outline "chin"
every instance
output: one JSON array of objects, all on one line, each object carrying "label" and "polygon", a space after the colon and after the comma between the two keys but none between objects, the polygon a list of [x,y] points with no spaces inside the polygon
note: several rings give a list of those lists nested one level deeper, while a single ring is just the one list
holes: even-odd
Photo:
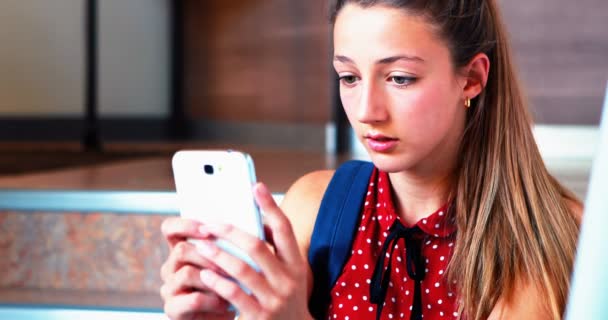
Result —
[{"label": "chin", "polygon": [[381,153],[369,152],[370,158],[371,160],[378,169],[385,172],[390,173],[405,171],[412,167],[411,160],[406,157],[388,153],[389,154]]}]

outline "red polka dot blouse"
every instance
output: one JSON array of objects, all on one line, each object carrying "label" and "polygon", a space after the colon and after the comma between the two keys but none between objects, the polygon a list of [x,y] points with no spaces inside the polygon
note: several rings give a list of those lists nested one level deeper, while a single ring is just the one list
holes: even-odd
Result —
[{"label": "red polka dot blouse", "polygon": [[447,218],[445,206],[418,222],[413,226],[404,226],[397,215],[394,208],[388,174],[375,169],[371,177],[359,226],[354,239],[351,255],[331,292],[331,301],[327,315],[329,319],[351,320],[366,319],[455,319],[459,317],[455,294],[455,284],[449,284],[445,273],[454,245],[454,223]]}]

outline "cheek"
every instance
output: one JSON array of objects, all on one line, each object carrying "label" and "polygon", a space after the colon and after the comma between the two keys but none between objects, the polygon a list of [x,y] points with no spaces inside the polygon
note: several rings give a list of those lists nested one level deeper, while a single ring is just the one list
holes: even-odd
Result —
[{"label": "cheek", "polygon": [[436,85],[432,86],[427,86],[418,90],[413,90],[395,97],[397,99],[392,102],[396,105],[395,109],[399,130],[407,131],[407,135],[418,140],[434,140],[439,136],[443,136],[452,126],[452,121],[455,119],[454,108],[455,101],[453,97],[453,92],[443,85]]},{"label": "cheek", "polygon": [[344,90],[340,89],[340,97],[342,104],[344,110],[351,124],[354,124],[356,109],[359,103],[357,94],[355,90]]}]

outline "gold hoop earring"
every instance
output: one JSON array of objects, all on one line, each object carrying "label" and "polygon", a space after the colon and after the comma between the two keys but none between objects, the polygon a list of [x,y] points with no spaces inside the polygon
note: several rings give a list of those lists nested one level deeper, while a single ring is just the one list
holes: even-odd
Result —
[{"label": "gold hoop earring", "polygon": [[464,104],[466,108],[470,108],[471,104],[471,99],[467,97],[466,99],[465,97],[465,101]]}]

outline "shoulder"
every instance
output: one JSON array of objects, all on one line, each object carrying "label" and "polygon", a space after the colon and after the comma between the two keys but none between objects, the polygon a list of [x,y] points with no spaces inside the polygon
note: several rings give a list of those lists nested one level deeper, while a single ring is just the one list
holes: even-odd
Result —
[{"label": "shoulder", "polygon": [[305,201],[318,200],[320,201],[335,171],[333,170],[321,170],[317,171],[311,172],[301,177],[290,187],[285,196],[283,203],[289,204],[294,201]]},{"label": "shoulder", "polygon": [[[311,238],[314,227],[321,202],[330,181],[334,174],[334,170],[324,170],[309,173],[298,179],[289,189],[285,195],[281,203],[281,208],[290,221],[300,251],[304,259],[308,262],[308,251],[310,247]],[[307,277],[307,285],[308,295],[311,295],[313,284],[313,277],[310,268],[308,268]]]},{"label": "shoulder", "polygon": [[298,179],[289,189],[282,200],[281,207],[289,219],[293,227],[299,244],[303,251],[307,251],[321,201],[334,172],[333,170],[323,170],[321,171],[315,171],[307,174]]},{"label": "shoulder", "polygon": [[584,208],[582,203],[576,199],[566,198],[565,200],[568,207],[569,208],[572,215],[580,226],[582,220]]},{"label": "shoulder", "polygon": [[531,282],[519,279],[521,280],[516,281],[513,293],[509,296],[505,296],[501,297],[495,306],[488,319],[489,320],[522,319],[551,319],[550,312],[540,288]]}]

